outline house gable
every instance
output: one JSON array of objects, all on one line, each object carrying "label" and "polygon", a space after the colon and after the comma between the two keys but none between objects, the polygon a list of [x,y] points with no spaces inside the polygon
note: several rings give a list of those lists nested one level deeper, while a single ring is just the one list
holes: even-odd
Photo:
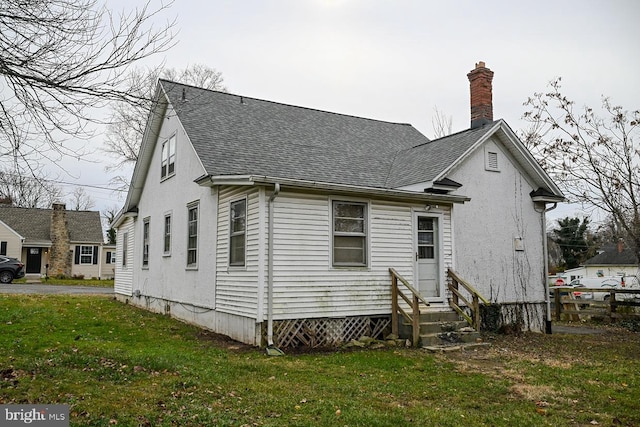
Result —
[{"label": "house gable", "polygon": [[[421,146],[405,150],[396,159],[396,168],[404,171],[404,175],[399,172],[394,174],[399,180],[393,183],[402,189],[417,191],[431,188],[436,182],[448,179],[456,180],[455,171],[461,167],[468,158],[480,150],[484,151],[485,161],[484,170],[491,169],[488,164],[488,156],[496,155],[501,152],[508,157],[510,162],[516,166],[535,191],[542,189],[549,200],[562,201],[564,198],[560,190],[544,170],[540,167],[531,154],[503,120],[499,120],[479,127],[467,130],[435,140]],[[461,187],[459,191],[465,194],[472,194],[466,190],[465,182],[460,181]],[[493,148],[487,148],[487,141],[492,141]]]},{"label": "house gable", "polygon": [[0,221],[0,246],[2,250],[0,254],[19,259],[21,257],[23,237],[5,223],[2,221]]}]

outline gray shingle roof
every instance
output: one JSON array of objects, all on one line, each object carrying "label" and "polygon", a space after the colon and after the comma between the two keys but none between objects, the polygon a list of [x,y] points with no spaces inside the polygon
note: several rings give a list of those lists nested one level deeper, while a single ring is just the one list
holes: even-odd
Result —
[{"label": "gray shingle roof", "polygon": [[166,93],[208,174],[213,176],[236,175],[255,175],[379,188],[392,188],[429,180],[448,166],[486,131],[489,126],[477,130],[464,132],[432,142],[410,125],[386,122],[299,107],[203,89],[162,80],[161,84]]},{"label": "gray shingle roof", "polygon": [[[47,241],[51,241],[50,230],[52,209],[28,208],[24,208],[0,205],[0,220],[2,221],[27,240]],[[100,218],[100,213],[96,211],[83,211],[65,210],[66,218],[71,242],[84,242],[101,243],[103,240],[102,229]]]},{"label": "gray shingle roof", "polygon": [[493,122],[474,129],[470,129],[427,142],[418,146],[398,152],[388,182],[390,189],[421,182],[432,181],[447,167],[460,157],[492,128]]},{"label": "gray shingle roof", "polygon": [[583,265],[590,265],[594,266],[601,265],[638,265],[639,262],[633,250],[629,249],[623,249],[622,252],[618,252],[617,245],[609,245],[604,248],[604,251],[585,261]]}]

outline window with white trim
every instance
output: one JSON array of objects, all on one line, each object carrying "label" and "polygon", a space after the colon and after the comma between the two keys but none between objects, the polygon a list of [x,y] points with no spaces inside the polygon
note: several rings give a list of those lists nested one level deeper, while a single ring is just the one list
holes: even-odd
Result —
[{"label": "window with white trim", "polygon": [[115,264],[116,262],[116,252],[114,251],[106,251],[106,264]]},{"label": "window with white trim", "polygon": [[143,243],[142,266],[147,268],[149,264],[149,239],[150,219],[146,217],[143,221]]},{"label": "window with white trim", "polygon": [[198,235],[198,204],[196,203],[188,206],[188,233],[187,256],[187,267],[197,267]]},{"label": "window with white trim", "polygon": [[171,215],[167,214],[164,218],[164,230],[163,247],[163,251],[165,255],[171,254]]},{"label": "window with white trim", "polygon": [[123,235],[122,256],[122,266],[125,267],[127,266],[127,262],[128,242],[128,232],[125,232]]},{"label": "window with white trim", "polygon": [[80,246],[80,264],[93,264],[94,248],[94,246]]},{"label": "window with white trim", "polygon": [[230,208],[230,228],[229,261],[229,266],[245,266],[246,258],[246,199],[242,199],[231,203]]},{"label": "window with white trim", "polygon": [[349,266],[367,266],[367,205],[364,203],[360,203],[340,201],[333,201],[333,226],[332,230],[333,238],[333,258],[332,262],[334,267]]},{"label": "window with white trim", "polygon": [[162,143],[161,160],[161,179],[163,179],[173,175],[175,172],[176,144],[176,136],[174,135],[167,140]]}]

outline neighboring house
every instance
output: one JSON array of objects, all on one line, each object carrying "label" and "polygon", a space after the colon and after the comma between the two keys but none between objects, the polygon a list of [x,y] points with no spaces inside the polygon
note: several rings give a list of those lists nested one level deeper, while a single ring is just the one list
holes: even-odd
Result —
[{"label": "neighboring house", "polygon": [[102,248],[101,265],[101,271],[100,278],[105,279],[113,279],[115,276],[115,267],[117,258],[116,253],[116,244],[103,244]]},{"label": "neighboring house", "polygon": [[47,275],[52,276],[61,275],[69,277],[82,275],[87,278],[100,277],[101,273],[100,259],[103,242],[102,229],[99,211],[80,211],[66,210],[64,204],[53,204],[52,209],[25,208],[0,205],[0,254],[21,259],[25,266],[26,275]]},{"label": "neighboring house", "polygon": [[391,310],[391,280],[389,271],[392,267],[416,287],[434,311],[448,311],[447,269],[454,269],[493,302],[501,303],[504,322],[522,322],[526,328],[541,331],[546,326],[545,215],[546,206],[563,200],[563,195],[503,120],[493,121],[491,87],[493,73],[480,63],[468,74],[471,90],[471,129],[431,141],[410,125],[373,120],[212,91],[160,80],[125,205],[113,224],[117,229],[115,294],[119,299],[188,321],[249,344],[260,345],[331,335],[348,340],[367,330],[374,334],[389,325]]},{"label": "neighboring house", "polygon": [[616,244],[611,244],[606,246],[595,256],[587,260],[579,267],[575,269],[567,270],[567,274],[571,277],[576,278],[582,277],[587,278],[621,276],[633,276],[640,277],[640,264],[633,250],[624,247],[624,242],[620,241]]}]

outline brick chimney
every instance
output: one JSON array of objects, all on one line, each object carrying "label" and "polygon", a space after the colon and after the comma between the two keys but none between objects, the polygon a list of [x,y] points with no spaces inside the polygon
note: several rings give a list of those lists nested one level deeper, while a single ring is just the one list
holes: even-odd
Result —
[{"label": "brick chimney", "polygon": [[50,228],[50,236],[52,243],[49,255],[49,268],[48,272],[50,276],[63,275],[69,277],[71,276],[72,258],[69,233],[66,218],[66,205],[63,203],[53,203]]},{"label": "brick chimney", "polygon": [[467,74],[470,84],[471,127],[473,129],[493,121],[492,94],[492,81],[494,73],[489,69],[485,67],[485,63],[481,61],[475,65],[475,69]]},{"label": "brick chimney", "polygon": [[622,253],[624,249],[624,242],[622,238],[619,238],[617,244],[617,251],[618,253]]}]

